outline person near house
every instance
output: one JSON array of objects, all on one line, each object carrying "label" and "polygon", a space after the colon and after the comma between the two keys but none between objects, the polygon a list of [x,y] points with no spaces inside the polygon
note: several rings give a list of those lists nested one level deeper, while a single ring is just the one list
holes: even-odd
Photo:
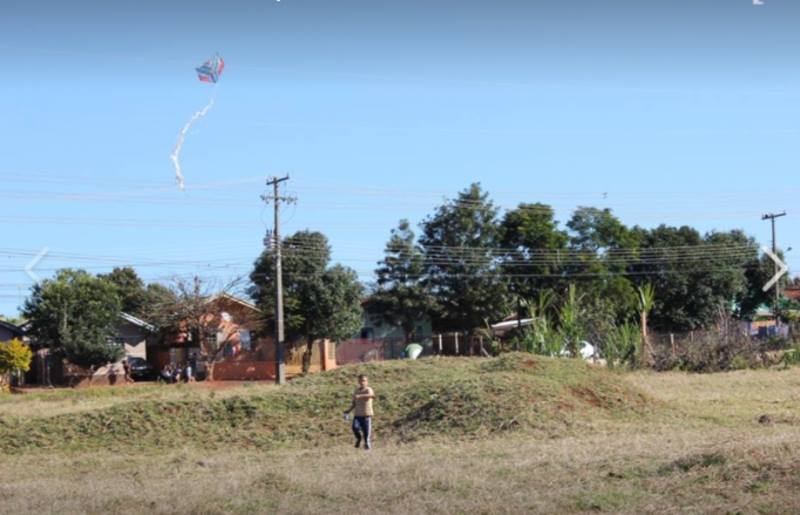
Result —
[{"label": "person near house", "polygon": [[356,439],[355,447],[359,448],[363,438],[365,450],[371,450],[371,435],[373,411],[373,400],[375,396],[373,389],[368,386],[368,378],[365,374],[358,375],[358,385],[352,397],[352,401],[350,407],[343,413],[348,416],[350,412],[355,411],[355,415],[353,420],[352,429]]},{"label": "person near house", "polygon": [[169,383],[171,382],[172,378],[172,368],[170,364],[166,364],[162,370],[161,373],[161,377],[164,382]]},{"label": "person near house", "polygon": [[187,383],[196,381],[195,380],[193,368],[190,362],[186,364],[186,366],[184,371],[185,379]]},{"label": "person near house", "polygon": [[108,382],[111,386],[116,384],[117,377],[117,373],[116,368],[114,363],[109,362],[107,365],[107,374]]},{"label": "person near house", "polygon": [[124,379],[126,383],[133,383],[134,381],[132,374],[132,367],[127,359],[123,359],[122,362],[123,371],[124,375]]}]

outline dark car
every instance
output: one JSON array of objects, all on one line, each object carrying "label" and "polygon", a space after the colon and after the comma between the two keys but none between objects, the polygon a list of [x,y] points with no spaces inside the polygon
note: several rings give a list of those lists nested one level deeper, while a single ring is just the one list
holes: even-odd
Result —
[{"label": "dark car", "polygon": [[135,380],[150,380],[154,379],[156,375],[154,367],[144,359],[140,357],[128,357],[127,359],[131,369],[131,377]]}]

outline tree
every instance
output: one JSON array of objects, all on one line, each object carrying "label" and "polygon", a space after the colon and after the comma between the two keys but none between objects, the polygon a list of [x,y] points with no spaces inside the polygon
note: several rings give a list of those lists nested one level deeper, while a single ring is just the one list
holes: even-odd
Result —
[{"label": "tree", "polygon": [[561,266],[559,255],[567,256],[567,247],[568,237],[566,233],[558,229],[558,223],[554,218],[554,211],[550,206],[539,203],[522,203],[515,209],[507,212],[500,225],[500,253],[503,271],[508,278],[509,289],[515,299],[518,316],[522,318],[526,302],[547,289],[558,287],[562,279],[560,276]]},{"label": "tree", "polygon": [[118,360],[124,352],[123,348],[114,342],[115,329],[120,313],[120,300],[113,285],[82,270],[63,269],[58,271],[55,278],[46,280],[32,287],[30,296],[25,301],[23,315],[31,324],[30,334],[49,345],[74,364],[92,370],[104,364]]},{"label": "tree", "polygon": [[7,316],[2,314],[0,314],[0,321],[4,321],[14,325],[20,326],[18,325],[22,324],[23,320],[18,317],[11,316]]},{"label": "tree", "polygon": [[703,236],[693,228],[684,226],[679,228],[662,225],[643,234],[637,262],[632,262],[629,269],[636,274],[635,278],[643,278],[652,283],[658,294],[648,321],[653,328],[668,331],[687,331],[711,327],[718,317],[719,305],[732,306],[736,300],[742,298],[748,287],[747,271],[758,266],[758,244],[741,231],[713,232]]},{"label": "tree", "polygon": [[363,288],[358,280],[356,272],[349,268],[337,264],[326,270],[323,276],[323,288],[315,293],[313,300],[317,316],[307,321],[306,330],[306,339],[307,347],[303,357],[303,370],[304,374],[309,371],[313,342],[322,339],[329,339],[336,342],[352,337],[360,328],[362,324],[362,310],[361,303],[363,295]]},{"label": "tree", "polygon": [[33,354],[29,347],[20,340],[15,338],[7,342],[0,342],[0,386],[3,382],[3,377],[7,374],[18,374],[29,370]]},{"label": "tree", "polygon": [[479,184],[474,184],[460,193],[457,198],[439,207],[433,215],[428,217],[422,224],[423,233],[420,243],[426,257],[426,285],[437,302],[435,325],[441,330],[465,330],[473,331],[507,314],[507,285],[503,278],[502,270],[496,258],[498,235],[497,210]]},{"label": "tree", "polygon": [[[328,269],[330,258],[330,249],[327,238],[319,232],[300,231],[282,240],[283,257],[284,315],[286,341],[295,346],[306,344],[303,359],[303,372],[308,373],[314,341],[325,338],[340,340],[351,336],[357,332],[361,323],[361,286],[352,270],[339,266]],[[275,297],[275,248],[266,248],[256,261],[250,277],[253,285],[248,291],[262,312],[268,329],[274,329]]]},{"label": "tree", "polygon": [[409,343],[417,321],[431,315],[436,306],[422,279],[425,271],[425,257],[415,243],[415,236],[407,220],[401,220],[397,228],[392,230],[391,237],[385,248],[385,258],[379,263],[379,267],[376,271],[377,279],[377,287],[370,297],[367,309],[374,314],[384,323],[402,328],[405,342]]},{"label": "tree", "polygon": [[593,299],[595,304],[604,304],[604,311],[610,311],[618,324],[627,320],[636,301],[636,292],[630,280],[624,275],[631,258],[635,257],[640,235],[639,230],[627,228],[609,209],[601,209],[590,207],[580,207],[574,213],[567,225],[570,230],[570,251],[569,265],[565,267],[566,271],[580,279],[582,291],[586,297]]},{"label": "tree", "polygon": [[618,249],[633,248],[637,245],[635,233],[630,230],[607,208],[602,210],[594,207],[579,207],[574,213],[567,225],[571,232],[570,239],[570,245],[574,250],[585,251],[595,254],[606,251]]},{"label": "tree", "polygon": [[159,313],[164,305],[168,305],[176,301],[176,295],[173,288],[160,283],[151,283],[146,286],[145,293],[145,299],[143,307],[140,311],[140,317],[148,321],[156,321],[159,317]]},{"label": "tree", "polygon": [[[775,274],[774,267],[774,262],[769,256],[765,254],[745,270],[746,286],[737,300],[738,310],[738,315],[743,318],[750,319],[755,315],[757,309],[763,305],[772,305],[774,301],[774,291],[771,289],[765,292],[763,288],[772,278]],[[786,275],[779,280],[781,288],[785,288],[790,283]],[[783,260],[783,253],[779,251],[777,254],[779,258]]]},{"label": "tree", "polygon": [[144,283],[132,267],[115,267],[110,274],[102,274],[98,276],[114,285],[120,298],[122,312],[141,317],[146,307],[147,297],[147,293]]},{"label": "tree", "polygon": [[[222,340],[217,339],[218,330],[222,322],[221,308],[212,301],[233,290],[240,281],[236,278],[220,288],[196,276],[189,280],[179,277],[175,278],[169,288],[161,285],[148,290],[153,296],[154,302],[149,321],[158,327],[163,338],[180,334],[187,334],[191,342],[196,342],[201,355],[206,362],[208,379],[213,381],[215,365],[223,355],[224,350],[232,335],[228,335]],[[248,317],[237,319],[238,324],[246,325],[253,321]]]}]

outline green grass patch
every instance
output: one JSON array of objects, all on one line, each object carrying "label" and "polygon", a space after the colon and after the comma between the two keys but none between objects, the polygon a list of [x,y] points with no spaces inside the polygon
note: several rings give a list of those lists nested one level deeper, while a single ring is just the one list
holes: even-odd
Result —
[{"label": "green grass patch", "polygon": [[[231,445],[260,448],[325,446],[339,441],[349,433],[349,425],[341,420],[341,412],[348,406],[357,373],[367,373],[377,396],[375,426],[377,438],[405,442],[429,437],[447,439],[484,436],[488,434],[525,430],[545,436],[559,435],[590,424],[599,417],[642,417],[648,413],[653,401],[620,376],[577,360],[540,358],[525,354],[513,354],[489,359],[455,358],[396,361],[343,367],[333,371],[298,379],[283,388],[249,389],[229,398],[187,396],[181,399],[148,399],[149,388],[101,389],[99,395],[128,395],[126,402],[101,409],[43,417],[0,416],[0,451],[13,452],[48,449],[82,450],[96,448],[143,449],[190,445],[211,449]],[[64,392],[62,401],[99,394],[92,389]]]}]

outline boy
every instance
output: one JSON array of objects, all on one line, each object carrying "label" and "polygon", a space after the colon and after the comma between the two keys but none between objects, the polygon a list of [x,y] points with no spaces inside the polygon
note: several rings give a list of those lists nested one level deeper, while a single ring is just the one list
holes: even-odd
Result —
[{"label": "boy", "polygon": [[371,448],[370,436],[371,430],[371,422],[373,414],[372,402],[375,397],[373,390],[368,385],[368,379],[366,375],[362,374],[357,377],[359,386],[354,392],[351,405],[343,414],[347,415],[355,409],[355,415],[352,426],[352,430],[356,438],[355,448],[359,448],[363,437],[365,445],[365,450],[369,451]]}]

